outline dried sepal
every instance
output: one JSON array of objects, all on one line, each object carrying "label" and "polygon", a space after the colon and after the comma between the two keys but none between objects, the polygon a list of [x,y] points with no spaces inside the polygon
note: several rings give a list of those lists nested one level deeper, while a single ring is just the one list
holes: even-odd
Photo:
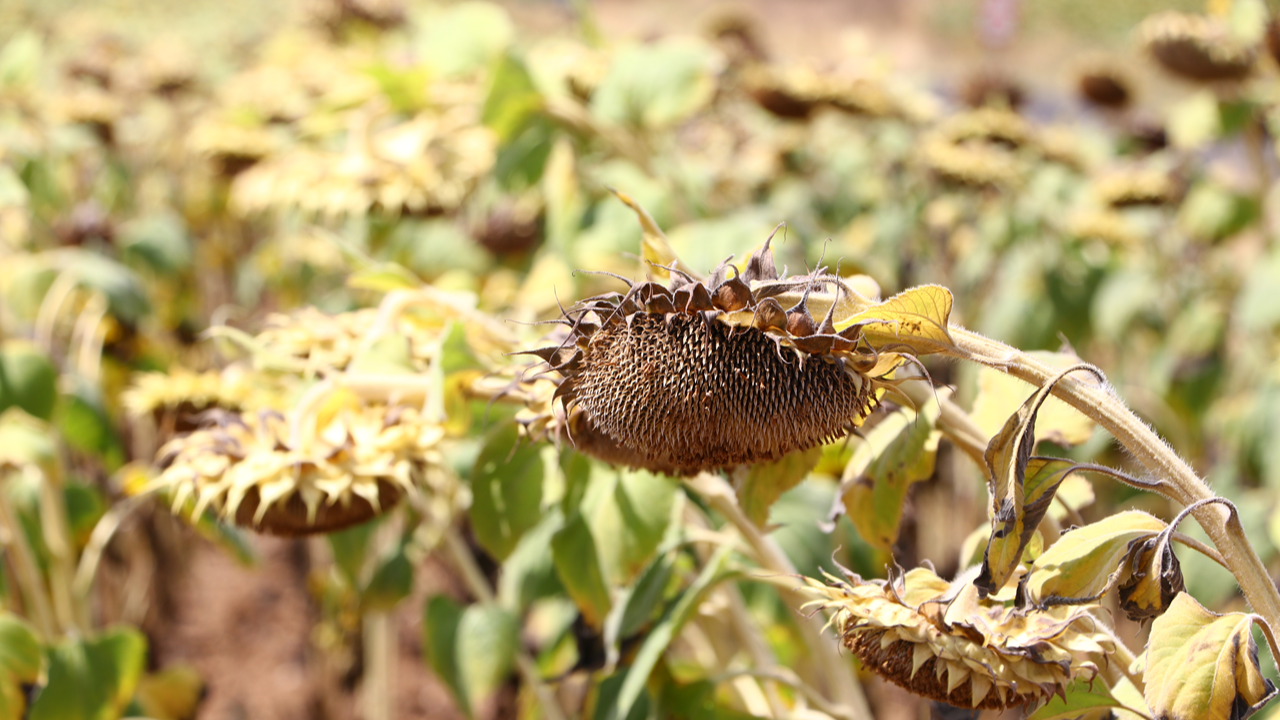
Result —
[{"label": "dried sepal", "polygon": [[1157,617],[1168,609],[1175,597],[1185,589],[1180,563],[1172,548],[1172,526],[1164,532],[1132,543],[1123,565],[1123,571],[1127,578],[1120,583],[1117,590],[1121,608],[1131,620],[1140,621]]},{"label": "dried sepal", "polygon": [[847,582],[829,578],[830,584],[808,579],[811,591],[820,598],[812,603],[833,613],[831,622],[845,647],[858,656],[864,666],[891,682],[921,696],[957,706],[987,709],[1024,708],[1029,711],[1064,691],[1074,680],[1092,680],[1114,643],[1109,634],[1098,627],[1087,606],[1057,607],[1042,611],[1012,608],[979,599],[976,586],[962,578],[950,584],[928,569],[919,567],[889,581],[865,581],[852,575]]}]

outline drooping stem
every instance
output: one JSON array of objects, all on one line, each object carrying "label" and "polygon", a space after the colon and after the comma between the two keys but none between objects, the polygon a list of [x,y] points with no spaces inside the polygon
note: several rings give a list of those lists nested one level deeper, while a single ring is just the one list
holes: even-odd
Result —
[{"label": "drooping stem", "polygon": [[[797,570],[772,538],[764,534],[742,511],[728,482],[722,476],[703,473],[685,482],[737,529],[755,553],[756,559],[764,569],[782,576],[797,576]],[[805,613],[797,624],[806,648],[814,657],[823,674],[828,697],[837,704],[846,706],[853,717],[864,718],[872,717],[860,684],[846,658],[842,657],[834,639],[822,631],[822,621]],[[807,599],[799,593],[780,592],[779,595],[786,605],[798,613]]]},{"label": "drooping stem", "polygon": [[[1123,403],[1109,386],[1071,375],[1057,383],[1051,392],[1104,428],[1142,464],[1158,484],[1156,491],[1185,506],[1216,496],[1192,468],[1144,422]],[[1257,553],[1251,545],[1240,524],[1227,509],[1215,502],[1198,508],[1192,513],[1217,547],[1253,609],[1273,628],[1280,628],[1280,594]],[[955,357],[992,366],[1039,388],[1060,371],[1021,351],[962,328],[952,326],[949,331],[957,346],[949,353]]]}]

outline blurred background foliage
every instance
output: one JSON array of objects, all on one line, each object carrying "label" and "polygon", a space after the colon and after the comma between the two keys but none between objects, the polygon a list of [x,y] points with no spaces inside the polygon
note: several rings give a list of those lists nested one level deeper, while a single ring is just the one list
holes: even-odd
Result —
[{"label": "blurred background foliage", "polygon": [[[1276,144],[1280,32],[1262,1],[776,3],[401,2],[397,0],[0,2],[0,535],[3,551],[0,666],[0,717],[16,717],[39,686],[30,717],[348,717],[359,702],[365,716],[538,716],[528,674],[550,679],[570,712],[606,717],[639,641],[671,623],[715,559],[686,535],[716,532],[719,517],[676,483],[517,441],[511,408],[455,393],[439,460],[461,493],[442,521],[426,522],[419,507],[318,540],[261,539],[205,516],[189,524],[139,492],[179,403],[271,407],[222,376],[199,392],[180,370],[214,371],[238,351],[229,331],[259,332],[270,315],[313,307],[330,314],[376,306],[387,292],[428,285],[493,318],[530,323],[558,316],[558,304],[617,288],[580,268],[635,276],[642,229],[608,188],[623,190],[651,213],[684,261],[702,272],[757,245],[779,221],[788,225],[775,254],[793,270],[839,259],[841,274],[867,273],[889,294],[920,283],[944,284],[956,294],[954,321],[1026,350],[1070,348],[1107,372],[1117,391],[1238,508],[1267,564],[1280,566],[1280,259]],[[911,488],[896,542],[869,542],[845,516],[827,525],[854,442],[825,447],[807,481],[751,510],[802,574],[844,565],[868,577],[930,559],[944,576],[968,562],[956,549],[985,518],[981,473],[944,444],[931,475]],[[759,706],[724,691],[733,653],[715,646],[715,613],[745,613],[780,664],[806,673],[796,614],[769,587],[747,582],[708,606],[673,644],[631,717],[744,717]],[[479,339],[466,318],[428,319],[450,380],[501,372],[504,351],[536,343],[541,330],[507,323],[503,341]],[[1241,604],[1233,580],[1198,554],[1185,556],[1188,590],[1216,609]],[[1074,502],[1085,520],[1134,506],[1166,514],[1163,500],[1102,484]],[[975,369],[932,363],[928,370],[968,407],[979,391]],[[877,717],[918,717],[923,710],[867,677]],[[1126,464],[1101,433],[1070,452],[1078,458]],[[382,710],[363,687],[395,688]]]}]

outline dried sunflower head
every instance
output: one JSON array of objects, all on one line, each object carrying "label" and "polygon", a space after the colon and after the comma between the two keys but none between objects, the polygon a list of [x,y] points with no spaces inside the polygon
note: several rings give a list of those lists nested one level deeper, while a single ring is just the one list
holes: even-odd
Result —
[{"label": "dried sunflower head", "polygon": [[187,143],[191,151],[212,161],[218,174],[224,177],[234,177],[269,155],[275,146],[275,141],[270,131],[261,126],[245,125],[211,119],[200,124],[192,131]]},{"label": "dried sunflower head", "polygon": [[1024,172],[1022,165],[1012,152],[995,144],[981,141],[957,142],[944,134],[935,132],[926,137],[919,151],[919,157],[924,166],[942,179],[961,185],[978,188],[1004,188],[1018,186],[1022,181]]},{"label": "dried sunflower head", "polygon": [[810,604],[833,611],[831,621],[844,645],[872,671],[915,694],[960,707],[995,709],[1023,707],[1029,712],[1066,688],[1073,680],[1092,680],[1115,643],[1089,614],[1090,606],[1059,606],[1044,611],[1020,609],[978,599],[976,588],[968,581],[946,582],[929,569],[917,568],[888,581],[850,577],[848,582],[828,577],[829,584],[811,579],[806,580],[817,599]]},{"label": "dried sunflower head", "polygon": [[[852,304],[855,290],[823,267],[805,276],[779,278],[768,241],[748,259],[744,271],[724,261],[707,281],[669,267],[670,283],[630,283],[627,293],[610,293],[586,299],[564,314],[564,339],[532,352],[548,363],[555,390],[525,426],[561,429],[578,448],[612,462],[678,475],[768,461],[836,439],[860,424],[879,400],[875,379],[887,372],[877,352],[864,341],[859,324],[837,332],[833,320],[838,308]],[[558,400],[562,415],[549,414]],[[574,432],[586,433],[581,444]]]},{"label": "dried sunflower head", "polygon": [[1203,82],[1243,79],[1252,72],[1258,53],[1257,46],[1235,37],[1220,19],[1208,16],[1168,11],[1150,17],[1144,20],[1139,30],[1143,45],[1156,61],[1170,73],[1189,80]]},{"label": "dried sunflower head", "polygon": [[147,489],[170,491],[176,513],[193,501],[194,516],[209,508],[240,525],[268,533],[288,536],[330,532],[367,521],[395,505],[405,494],[432,483],[440,460],[436,446],[445,433],[443,427],[410,406],[363,403],[339,391],[326,409],[312,418],[290,420],[272,410],[245,414],[221,413],[215,426],[169,442],[159,453],[162,472]]},{"label": "dried sunflower head", "polygon": [[1100,108],[1121,109],[1128,106],[1132,98],[1131,83],[1122,71],[1112,63],[1097,61],[1081,70],[1077,78],[1077,87],[1079,95],[1089,104]]}]

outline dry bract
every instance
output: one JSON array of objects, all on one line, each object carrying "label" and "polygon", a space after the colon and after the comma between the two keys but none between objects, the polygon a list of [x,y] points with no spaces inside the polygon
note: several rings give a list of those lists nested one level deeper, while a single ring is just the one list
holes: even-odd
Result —
[{"label": "dry bract", "polygon": [[148,489],[170,491],[175,512],[181,512],[191,500],[195,517],[208,508],[240,525],[283,536],[330,532],[364,522],[392,507],[407,493],[439,482],[437,445],[445,430],[414,407],[360,404],[352,395],[334,412],[320,414],[313,423],[291,424],[279,413],[221,414],[217,425],[170,442],[160,452],[161,473]]},{"label": "dry bract", "polygon": [[1046,611],[1023,610],[979,600],[973,583],[950,584],[926,568],[916,568],[890,581],[864,581],[853,575],[847,583],[830,577],[831,585],[808,578],[811,591],[819,597],[810,604],[833,611],[831,622],[845,646],[861,660],[863,665],[891,682],[921,696],[958,706],[988,709],[1023,707],[1030,711],[1066,689],[1075,680],[1091,681],[1115,644],[1088,613],[1092,606],[1056,607]]}]

